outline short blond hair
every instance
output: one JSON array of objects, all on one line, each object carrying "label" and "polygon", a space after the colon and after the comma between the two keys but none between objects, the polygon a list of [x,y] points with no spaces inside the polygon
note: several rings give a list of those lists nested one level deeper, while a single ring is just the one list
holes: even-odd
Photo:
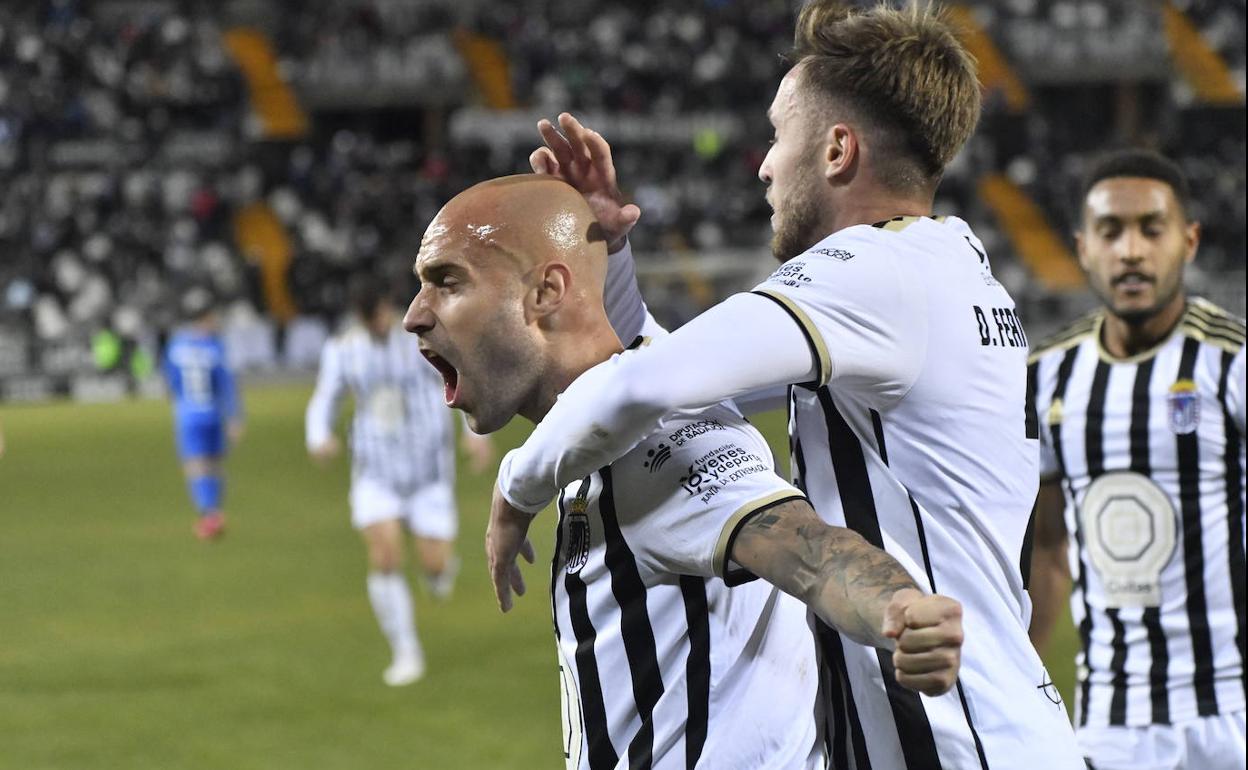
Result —
[{"label": "short blond hair", "polygon": [[812,0],[800,11],[791,61],[802,68],[799,83],[810,91],[824,96],[862,121],[877,148],[877,171],[885,183],[897,186],[932,185],[974,132],[982,106],[975,59],[962,44],[940,8],[913,0],[904,10],[881,4],[867,11],[855,11],[837,0]]}]

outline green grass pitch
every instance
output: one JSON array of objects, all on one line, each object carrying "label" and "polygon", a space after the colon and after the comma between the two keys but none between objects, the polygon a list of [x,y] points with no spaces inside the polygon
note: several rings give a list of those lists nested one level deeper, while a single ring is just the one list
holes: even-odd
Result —
[{"label": "green grass pitch", "polygon": [[[8,449],[0,461],[0,769],[166,770],[384,769],[547,768],[562,766],[557,678],[547,590],[553,516],[544,515],[534,528],[539,563],[527,569],[530,592],[507,617],[497,612],[489,588],[481,545],[494,475],[474,476],[461,466],[458,483],[464,569],[453,601],[435,605],[417,585],[417,622],[430,666],[425,680],[411,687],[391,690],[379,681],[389,655],[364,595],[364,549],[347,521],[348,466],[344,459],[325,471],[310,464],[303,450],[302,421],[307,385],[253,387],[247,392],[248,433],[228,463],[229,534],[220,544],[201,544],[190,534],[193,517],[173,452],[168,406],[151,400],[102,405],[5,406],[0,412]],[[1073,672],[1074,631],[1065,627],[1050,672],[1068,695]],[[783,454],[782,419],[774,414],[756,421]],[[528,425],[518,420],[499,435],[500,452],[523,439]]]}]

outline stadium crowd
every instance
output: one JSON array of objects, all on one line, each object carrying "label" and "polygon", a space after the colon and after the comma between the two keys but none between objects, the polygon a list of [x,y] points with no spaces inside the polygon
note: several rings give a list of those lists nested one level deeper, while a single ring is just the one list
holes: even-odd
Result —
[{"label": "stadium crowd", "polygon": [[[101,331],[153,351],[177,319],[179,300],[191,286],[207,286],[232,307],[232,322],[281,334],[266,318],[256,269],[234,242],[234,214],[251,203],[266,202],[286,228],[294,250],[288,279],[300,316],[332,325],[346,275],[368,266],[407,291],[413,252],[427,221],[454,193],[483,178],[523,170],[537,134],[454,130],[470,71],[454,42],[463,29],[500,43],[508,61],[510,90],[518,107],[549,117],[562,110],[652,126],[691,125],[687,138],[656,141],[654,131],[603,131],[616,148],[620,177],[645,214],[632,239],[644,267],[674,254],[764,251],[770,215],[756,174],[770,133],[763,110],[782,71],[792,28],[791,2],[708,0],[695,6],[676,1],[494,4],[367,0],[311,3],[304,13],[274,15],[269,30],[285,73],[316,108],[308,136],[292,143],[260,140],[244,83],[222,40],[229,13],[213,4],[165,2],[111,5],[53,1],[0,8],[0,179],[0,376],[85,365],[88,341]],[[1041,299],[975,187],[982,174],[1002,171],[1036,199],[1060,233],[1070,232],[1074,184],[1099,149],[1119,138],[1111,84],[1037,85],[1030,108],[1018,114],[990,94],[980,131],[946,176],[936,209],[964,217],[980,232],[1004,283],[1024,298]],[[1244,112],[1182,107],[1182,88],[1163,81],[1139,84],[1159,107],[1140,116],[1143,137],[1178,159],[1197,189],[1197,215],[1207,224],[1200,263],[1206,272],[1243,268]],[[1120,2],[1014,1],[976,4],[977,17],[996,38],[1008,42],[1032,27],[1127,30],[1143,39],[1158,29]],[[1242,5],[1189,1],[1184,9],[1229,63],[1243,88],[1244,46]],[[652,305],[667,323],[680,323],[720,294],[720,286],[692,293],[683,285],[658,289]],[[404,105],[352,103],[349,96],[370,80]],[[1088,47],[1056,46],[1048,57],[1077,68]],[[429,88],[427,103],[414,111],[407,83]],[[1024,66],[1029,51],[1002,46]],[[1112,73],[1090,73],[1089,80],[1110,81]],[[1083,110],[1080,121],[1070,121],[1072,103]]]}]

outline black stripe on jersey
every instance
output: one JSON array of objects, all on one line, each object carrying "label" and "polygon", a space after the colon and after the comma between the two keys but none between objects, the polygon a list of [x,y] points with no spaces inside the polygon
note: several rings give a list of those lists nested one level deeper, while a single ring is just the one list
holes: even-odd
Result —
[{"label": "black stripe on jersey", "polygon": [[[563,493],[557,498],[559,514],[559,518],[556,530],[556,537],[551,570],[551,596],[552,618],[557,646],[560,642],[562,637],[559,623],[556,598],[557,580],[561,567],[560,558],[563,547],[563,532],[566,516]],[[569,720],[577,718],[582,734],[585,734],[583,713],[575,713],[565,712],[563,718]],[[579,752],[580,746],[565,745],[565,760],[571,758],[574,750]],[[561,687],[567,687],[563,669],[563,657],[561,653],[559,665],[561,677]],[[569,723],[564,730],[564,734],[570,738],[573,732]],[[567,692],[563,694],[569,704],[573,700]]]},{"label": "black stripe on jersey", "polygon": [[[833,402],[827,387],[817,390],[827,426],[831,459],[848,527],[856,531],[877,548],[884,548],[866,461],[860,442]],[[907,768],[941,768],[930,723],[918,693],[900,687],[895,680],[890,653],[878,650],[880,667]]]},{"label": "black stripe on jersey", "polygon": [[1028,365],[1025,406],[1025,437],[1029,439],[1039,439],[1039,420],[1035,404],[1038,385],[1038,362],[1033,362]]},{"label": "black stripe on jersey", "polygon": [[[1103,360],[1099,360],[1095,368],[1086,410],[1085,443],[1086,462],[1089,481],[1093,482],[1105,473],[1104,430],[1104,418],[1111,366]],[[1107,608],[1105,612],[1112,629],[1111,647],[1113,652],[1109,666],[1111,677],[1111,700],[1109,710],[1109,723],[1112,727],[1125,725],[1127,705],[1127,678],[1125,669],[1128,649],[1125,639],[1126,632],[1118,608]],[[1085,700],[1090,692],[1091,675],[1082,683]],[[1090,631],[1090,616],[1084,619]],[[1090,660],[1085,662],[1090,671]]]},{"label": "black stripe on jersey", "polygon": [[797,431],[792,429],[794,422],[795,407],[793,391],[794,386],[790,385],[788,391],[788,423],[790,427],[790,438],[792,465],[790,474],[793,480],[793,485],[805,495],[809,495],[805,484],[806,472],[806,464],[803,449]]},{"label": "black stripe on jersey", "polygon": [[569,614],[573,632],[577,640],[576,655],[578,686],[585,725],[584,730],[591,767],[614,767],[619,761],[610,737],[601,684],[595,653],[596,631],[592,624],[587,605],[585,584],[577,574],[566,574],[565,579],[565,589],[569,598]]},{"label": "black stripe on jersey", "polygon": [[[908,493],[908,498],[914,519],[926,576],[932,593],[937,593],[932,565],[920,509],[913,496]],[[970,714],[969,705],[960,678],[956,683],[962,709],[976,748],[982,770],[988,770],[988,763],[983,746]],[[889,463],[881,415],[877,410],[869,409],[880,458],[887,467]],[[1023,550],[1024,554],[1029,553],[1030,549],[1025,543]]]},{"label": "black stripe on jersey", "polygon": [[[1085,665],[1089,658],[1091,626],[1091,608],[1087,599],[1087,573],[1088,567],[1083,558],[1084,548],[1083,537],[1080,526],[1076,526],[1074,531],[1079,559],[1079,573],[1075,580],[1082,599],[1084,615],[1079,627],[1080,643]],[[1050,401],[1055,402],[1064,398],[1079,347],[1075,346],[1067,349],[1059,364],[1054,389]],[[1060,471],[1060,476],[1066,479],[1067,497],[1073,504],[1074,494],[1069,482],[1062,442],[1062,425],[1060,421],[1048,426],[1050,433],[1051,443]],[[1080,725],[1087,725],[1087,701],[1090,688],[1090,676],[1086,676],[1081,686],[1079,717]]]},{"label": "black stripe on jersey", "polygon": [[[1204,584],[1203,531],[1200,506],[1200,464],[1198,436],[1195,432],[1176,436],[1179,473],[1179,491],[1186,584],[1188,593],[1187,607],[1195,668],[1194,681],[1199,716],[1217,715],[1217,702],[1214,681],[1213,653],[1208,618],[1208,608]],[[1197,356],[1202,343],[1191,337],[1184,340],[1178,375],[1179,380],[1193,380]]]},{"label": "black stripe on jersey", "polygon": [[684,601],[690,647],[686,667],[686,678],[688,713],[685,737],[686,767],[691,770],[698,764],[708,732],[711,671],[710,650],[709,612],[704,579],[690,576],[681,576],[680,587]]},{"label": "black stripe on jersey", "polygon": [[1112,630],[1111,647],[1113,651],[1110,664],[1112,693],[1109,714],[1109,725],[1114,726],[1122,726],[1126,724],[1127,700],[1127,678],[1125,670],[1128,649],[1125,639],[1126,633],[1125,626],[1120,618],[1120,610],[1116,608],[1106,608],[1105,613],[1110,622]]},{"label": "black stripe on jersey", "polygon": [[887,466],[889,463],[883,431],[882,418],[876,409],[870,409],[869,411],[871,418],[878,449],[882,462]]},{"label": "black stripe on jersey", "polygon": [[829,708],[826,717],[829,723],[828,739],[833,744],[830,753],[831,767],[848,767],[847,754],[851,747],[854,755],[854,767],[858,770],[871,770],[870,756],[852,690],[845,659],[842,639],[838,631],[825,624],[822,620],[815,618],[815,629],[829,692]]},{"label": "black stripe on jersey", "polygon": [[[1132,410],[1129,431],[1130,470],[1145,476],[1151,476],[1150,444],[1150,432],[1149,428],[1151,407],[1150,386],[1156,357],[1151,357],[1138,364],[1132,391]],[[1149,678],[1152,724],[1169,724],[1169,705],[1167,679],[1169,662],[1167,642],[1160,618],[1160,607],[1144,607],[1141,620],[1146,632],[1150,651],[1150,673]]]},{"label": "black stripe on jersey", "polygon": [[1234,355],[1224,351],[1221,358],[1222,369],[1218,390],[1218,398],[1223,407],[1225,445],[1224,449],[1228,524],[1229,570],[1233,602],[1237,618],[1236,642],[1241,659],[1241,674],[1246,696],[1248,696],[1248,658],[1245,647],[1246,626],[1245,609],[1245,592],[1246,572],[1244,544],[1244,515],[1242,482],[1244,471],[1240,464],[1240,456],[1242,449],[1242,437],[1227,403],[1228,382]]},{"label": "black stripe on jersey", "polygon": [[621,611],[621,636],[629,663],[634,698],[641,725],[628,746],[629,766],[641,770],[652,766],[654,734],[653,710],[664,691],[657,659],[657,647],[646,604],[646,588],[640,576],[635,559],[620,530],[614,502],[612,474],[609,466],[600,470],[603,483],[599,503],[605,542],[605,562],[611,575],[611,587]]},{"label": "black stripe on jersey", "polygon": [[[1029,439],[1039,439],[1039,418],[1036,406],[1039,362],[1034,360],[1029,363],[1027,370],[1025,405],[1025,437]],[[1034,546],[1034,532],[1037,507],[1033,506],[1025,531],[1019,561],[1019,568],[1024,590],[1028,590],[1030,585],[1031,565]]]}]

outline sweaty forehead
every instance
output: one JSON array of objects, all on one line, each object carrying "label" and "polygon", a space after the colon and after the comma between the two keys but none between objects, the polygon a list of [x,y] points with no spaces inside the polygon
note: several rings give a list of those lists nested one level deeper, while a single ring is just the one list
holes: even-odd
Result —
[{"label": "sweaty forehead", "polygon": [[1177,213],[1178,203],[1170,186],[1162,181],[1143,177],[1112,177],[1096,183],[1089,191],[1085,201],[1086,211],[1089,219],[1112,217],[1128,219],[1158,214]]}]

